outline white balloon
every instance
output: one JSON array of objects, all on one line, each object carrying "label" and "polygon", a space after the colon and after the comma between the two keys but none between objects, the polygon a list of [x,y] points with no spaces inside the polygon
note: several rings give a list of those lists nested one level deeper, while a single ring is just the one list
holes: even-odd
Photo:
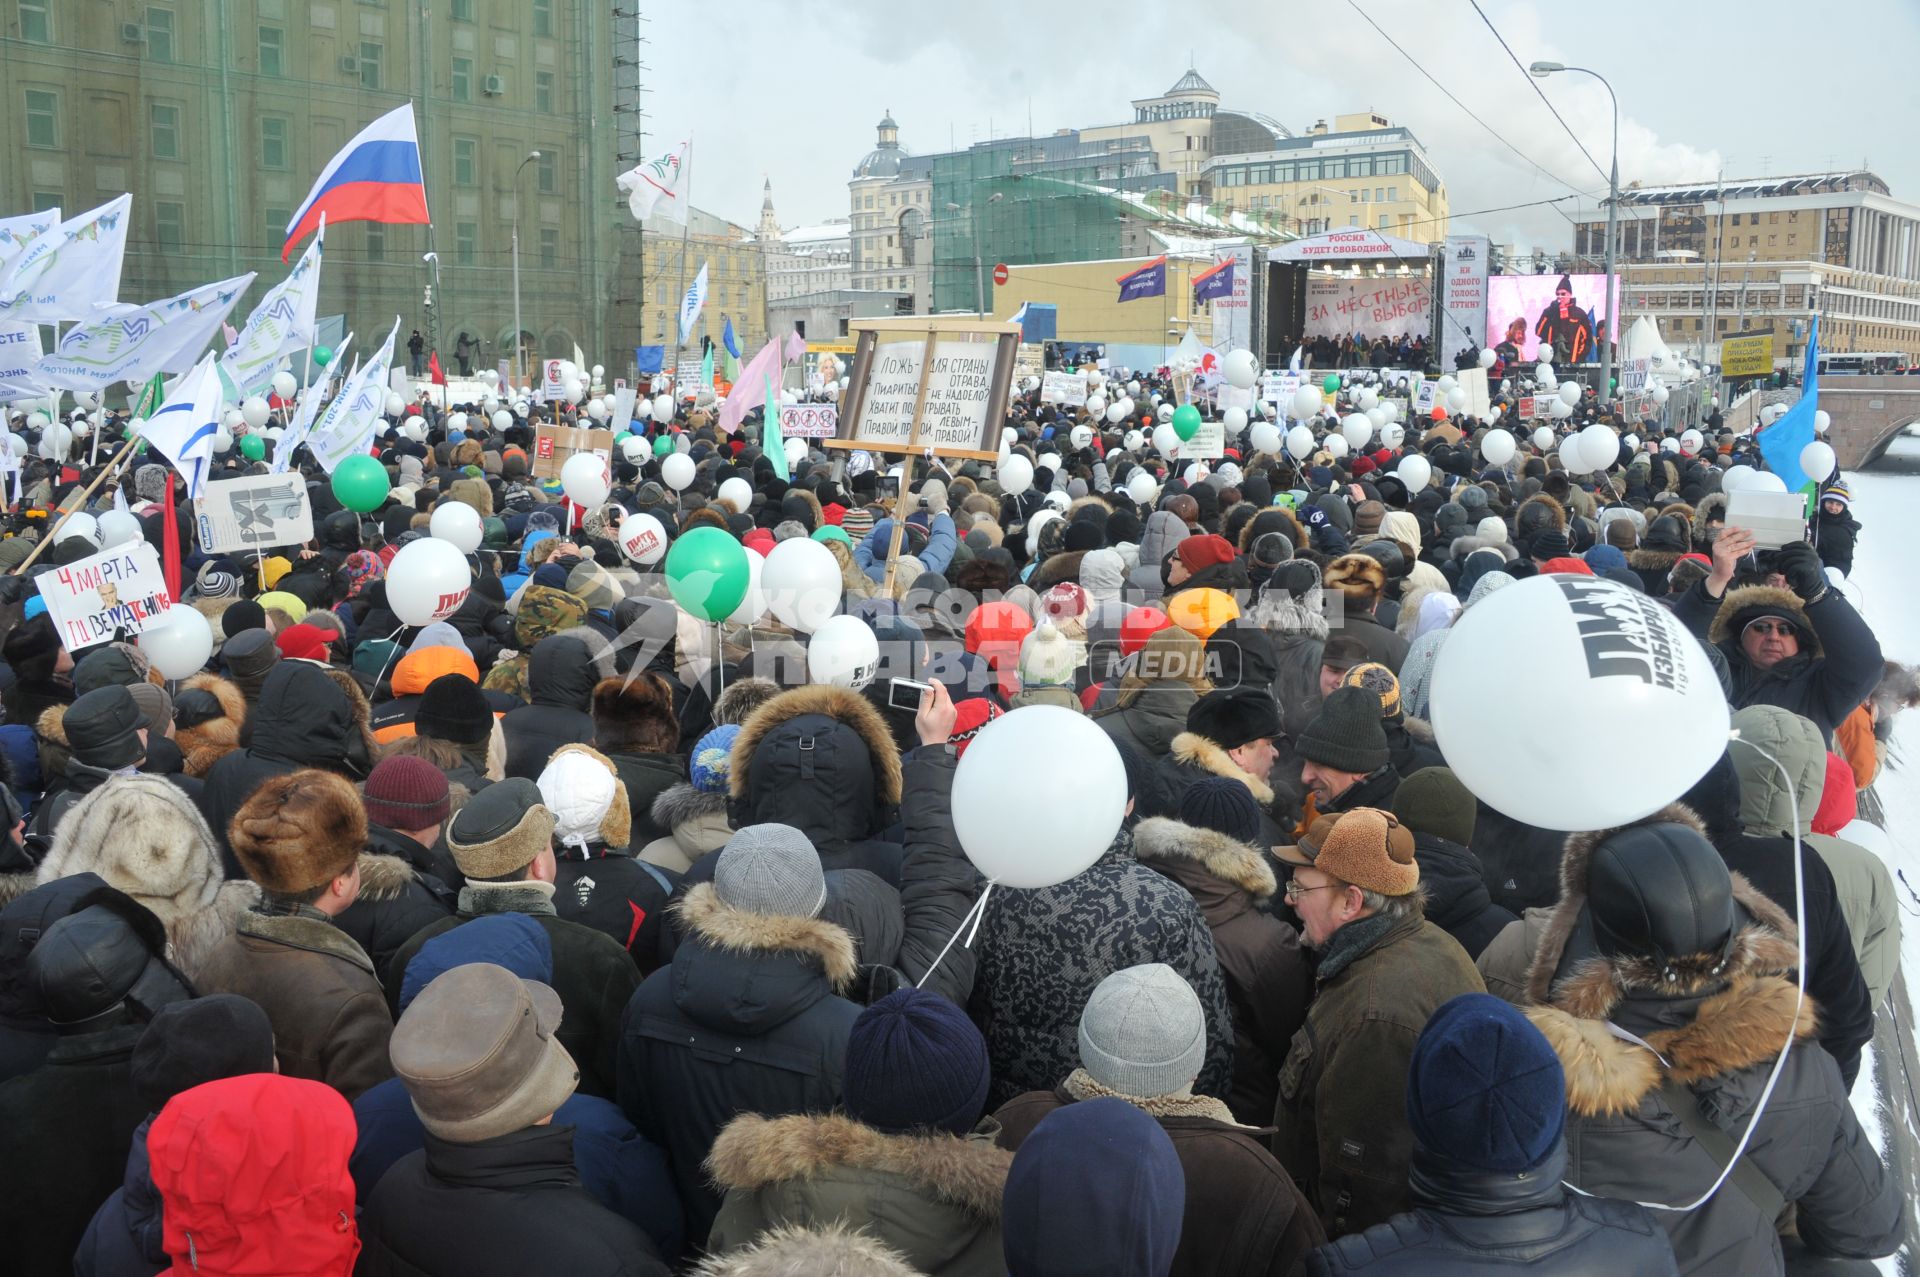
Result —
[{"label": "white balloon", "polygon": [[1505,466],[1513,457],[1517,449],[1516,441],[1510,432],[1501,428],[1495,428],[1486,432],[1481,441],[1481,454],[1488,463],[1495,466]]},{"label": "white balloon", "polygon": [[55,543],[78,537],[98,547],[102,544],[101,530],[94,516],[84,512],[76,512],[68,516],[61,528]]},{"label": "white balloon", "polygon": [[996,476],[1004,494],[1018,497],[1032,486],[1034,471],[1033,464],[1025,456],[1011,455],[998,462],[996,469]]},{"label": "white balloon", "polygon": [[270,408],[264,399],[256,395],[247,397],[240,405],[241,416],[248,426],[256,430],[264,426],[270,415]]},{"label": "white balloon", "polygon": [[1139,451],[1145,444],[1145,435],[1142,430],[1135,428],[1127,431],[1123,437],[1123,447],[1129,451]]},{"label": "white balloon", "polygon": [[1431,463],[1424,457],[1416,454],[1403,457],[1396,470],[1397,475],[1411,493],[1419,493],[1427,487],[1432,475]]},{"label": "white balloon", "polygon": [[1152,442],[1154,450],[1163,455],[1171,457],[1177,452],[1182,442],[1170,421],[1158,424],[1153,431]]},{"label": "white balloon", "polygon": [[1589,470],[1602,471],[1610,468],[1617,462],[1620,448],[1620,440],[1611,427],[1601,423],[1595,423],[1584,428],[1577,436],[1581,442],[1581,452]]},{"label": "white balloon", "polygon": [[803,437],[793,437],[785,440],[782,447],[790,467],[796,467],[806,460],[809,450],[808,441]]},{"label": "white balloon", "polygon": [[1250,433],[1250,441],[1255,451],[1277,455],[1282,447],[1283,437],[1279,428],[1271,423],[1263,421],[1254,425]]},{"label": "white balloon", "polygon": [[604,420],[609,414],[609,409],[603,397],[594,396],[589,399],[586,406],[586,410],[590,417],[596,420]]},{"label": "white balloon", "polygon": [[224,428],[217,428],[210,444],[215,454],[224,454],[231,450],[234,442],[234,436]]},{"label": "white balloon", "polygon": [[1656,404],[1666,404],[1670,397],[1670,392],[1665,385],[1656,385],[1650,393],[1653,400]]},{"label": "white balloon", "polygon": [[1155,416],[1156,423],[1163,423],[1170,422],[1175,412],[1175,406],[1170,403],[1161,403],[1156,407]]},{"label": "white balloon", "polygon": [[1106,410],[1105,417],[1110,424],[1117,424],[1126,419],[1128,414],[1124,405],[1127,401],[1123,401],[1109,405]]},{"label": "white balloon", "polygon": [[1085,425],[1076,425],[1070,432],[1069,437],[1072,447],[1076,449],[1083,449],[1089,446],[1093,437],[1092,428]]},{"label": "white balloon", "polygon": [[454,412],[448,416],[446,423],[450,432],[455,431],[465,432],[469,423],[469,415],[464,412]]},{"label": "white balloon", "polygon": [[429,536],[403,546],[389,565],[386,578],[389,604],[396,616],[407,626],[422,626],[451,616],[464,602],[471,587],[471,573],[463,553],[450,542]]},{"label": "white balloon", "polygon": [[1568,436],[1560,442],[1558,452],[1564,468],[1571,474],[1582,474],[1590,472],[1594,467],[1586,459],[1583,452],[1581,436],[1577,434]]},{"label": "white balloon", "polygon": [[1127,485],[1127,493],[1137,504],[1146,505],[1152,502],[1158,491],[1158,485],[1151,473],[1143,469],[1137,469],[1129,479]]},{"label": "white balloon", "polygon": [[511,428],[514,420],[513,414],[503,408],[497,410],[492,414],[491,423],[496,431],[503,432]]},{"label": "white balloon", "polygon": [[283,400],[289,400],[293,398],[298,387],[297,379],[290,373],[286,371],[280,371],[273,376],[271,385],[276,396]]},{"label": "white balloon", "polygon": [[1087,397],[1084,405],[1086,413],[1091,417],[1103,416],[1109,403],[1105,395],[1097,393],[1090,393]]},{"label": "white balloon", "polygon": [[596,506],[606,501],[610,488],[606,473],[606,464],[597,454],[584,452],[573,454],[562,466],[560,476],[563,492],[574,505],[589,508]]},{"label": "white balloon", "polygon": [[[1484,598],[1455,622],[1433,672],[1429,702],[1440,749],[1462,784],[1476,797],[1515,820],[1550,830],[1589,831],[1613,828],[1648,816],[1688,791],[1726,750],[1730,720],[1726,699],[1705,650],[1673,613],[1616,581],[1585,576],[1532,577]],[[1632,785],[1607,783],[1594,758],[1623,756],[1649,739],[1660,741],[1661,765]],[[1511,696],[1512,657],[1525,652],[1530,697]],[[1557,707],[1551,716],[1537,712],[1542,703]],[[1580,732],[1565,731],[1566,721],[1583,724]]]},{"label": "white balloon", "polygon": [[1471,402],[1469,394],[1464,387],[1456,386],[1446,392],[1446,404],[1450,414],[1456,415],[1465,413]]},{"label": "white balloon", "polygon": [[1324,402],[1324,396],[1319,386],[1302,384],[1294,393],[1292,404],[1292,416],[1296,418],[1307,418],[1319,412]]},{"label": "white balloon", "polygon": [[1222,424],[1224,432],[1230,437],[1237,437],[1240,432],[1246,428],[1248,420],[1248,416],[1245,409],[1238,407],[1232,407],[1226,409],[1222,415]]},{"label": "white balloon", "polygon": [[500,382],[500,376],[496,369],[485,369],[480,374],[480,378],[488,387],[497,387]]},{"label": "white balloon", "polygon": [[1736,465],[1727,469],[1721,476],[1720,489],[1723,494],[1730,495],[1744,487],[1756,472],[1751,467]]},{"label": "white balloon", "polygon": [[244,424],[244,418],[238,409],[229,407],[222,413],[221,424],[230,431],[239,426]]},{"label": "white balloon", "polygon": [[743,547],[749,569],[749,586],[740,603],[726,619],[729,624],[754,624],[768,611],[768,603],[762,587],[765,559],[759,552],[750,547]]},{"label": "white balloon", "polygon": [[1824,410],[1817,410],[1815,414],[1815,429],[1817,434],[1822,435],[1826,434],[1830,428],[1831,420],[1830,414]]},{"label": "white balloon", "polygon": [[737,476],[725,480],[720,486],[717,493],[718,501],[736,513],[745,513],[751,503],[753,492],[752,485],[745,479]]},{"label": "white balloon", "polygon": [[1577,407],[1581,400],[1583,389],[1579,382],[1567,382],[1559,387],[1558,394],[1559,399],[1570,407]]},{"label": "white balloon", "polygon": [[675,452],[664,458],[661,464],[661,472],[663,480],[669,488],[677,492],[682,491],[692,484],[696,476],[697,468],[691,457],[684,452]]},{"label": "white balloon", "polygon": [[263,434],[265,439],[276,443],[283,438],[286,432],[284,428],[279,426],[271,426]]},{"label": "white balloon", "polygon": [[630,435],[620,443],[623,460],[636,466],[642,465],[651,454],[651,445],[646,438],[636,435]]},{"label": "white balloon", "polygon": [[655,516],[645,513],[634,513],[626,516],[619,525],[617,537],[622,552],[631,561],[646,566],[659,562],[667,552],[668,540],[664,527]]},{"label": "white balloon", "polygon": [[1369,412],[1379,404],[1379,393],[1373,386],[1365,386],[1360,389],[1356,396],[1357,406],[1363,411]]},{"label": "white balloon", "polygon": [[130,512],[116,509],[105,512],[98,519],[101,547],[108,548],[140,539],[144,533],[139,518]]},{"label": "white balloon", "polygon": [[1396,423],[1390,422],[1381,428],[1380,435],[1383,446],[1389,449],[1398,449],[1406,436],[1404,427]]},{"label": "white balloon", "polygon": [[[1087,716],[1061,706],[1033,705],[1015,709],[982,727],[961,757],[951,784],[955,831],[963,851],[987,879],[1006,887],[1032,889],[1059,884],[1081,873],[1106,851],[1121,823],[1128,799],[1125,768],[1109,735]],[[1074,801],[1062,803],[1043,760],[1074,760]]]},{"label": "white balloon", "polygon": [[838,611],[841,599],[842,583],[838,562],[822,543],[798,536],[779,543],[767,554],[762,573],[762,589],[772,614],[790,629],[813,635]]},{"label": "white balloon", "polygon": [[1572,415],[1573,409],[1555,396],[1548,401],[1549,407],[1549,417],[1558,420],[1566,419]]},{"label": "white balloon", "polygon": [[1327,436],[1324,441],[1324,446],[1327,452],[1336,460],[1346,457],[1350,450],[1346,439],[1342,434],[1334,433]]},{"label": "white balloon", "polygon": [[1141,389],[1141,383],[1136,379],[1126,382],[1126,391],[1129,396],[1134,396],[1139,394]]},{"label": "white balloon", "polygon": [[1675,455],[1679,455],[1681,451],[1680,441],[1669,437],[1660,440],[1660,450],[1664,453]]},{"label": "white balloon", "polygon": [[1260,372],[1259,362],[1250,350],[1237,349],[1228,352],[1222,360],[1222,368],[1228,384],[1238,389],[1250,389],[1255,383]]},{"label": "white balloon", "polygon": [[1788,408],[1784,405],[1776,403],[1767,405],[1762,409],[1761,414],[1762,419],[1765,424],[1771,424],[1785,414]]},{"label": "white balloon", "polygon": [[1629,433],[1620,442],[1631,452],[1639,452],[1642,442],[1638,435]]},{"label": "white balloon", "polygon": [[424,430],[425,422],[424,417],[414,413],[405,419],[405,428],[410,432]]},{"label": "white balloon", "polygon": [[593,380],[598,381],[604,376],[604,365],[596,364],[591,367],[591,376]]},{"label": "white balloon", "polygon": [[1756,491],[1783,492],[1787,491],[1784,479],[1776,473],[1769,471],[1755,471],[1744,485],[1745,489]]},{"label": "white balloon", "polygon": [[430,517],[429,530],[430,536],[446,541],[451,544],[463,554],[470,553],[478,548],[483,538],[484,529],[481,517],[473,507],[460,501],[444,500],[434,508]]},{"label": "white balloon", "polygon": [[182,680],[200,673],[212,655],[213,639],[210,625],[205,615],[192,606],[177,605],[167,608],[159,623],[139,634],[137,645],[146,655],[153,669],[169,680]]},{"label": "white balloon", "polygon": [[99,398],[92,392],[82,390],[74,392],[74,397],[79,408],[89,410],[99,407]]},{"label": "white balloon", "polygon": [[660,394],[655,396],[652,402],[651,414],[654,421],[662,423],[672,422],[674,415],[674,402],[672,396],[667,394]]},{"label": "white balloon", "polygon": [[1540,426],[1533,431],[1532,442],[1535,448],[1543,453],[1552,447],[1554,442],[1554,432],[1550,427]]},{"label": "white balloon", "polygon": [[580,370],[578,365],[570,360],[560,360],[560,379],[564,382],[571,382],[578,378]]},{"label": "white balloon", "polygon": [[1135,414],[1137,407],[1135,400],[1130,396],[1123,396],[1114,404],[1110,404],[1110,410],[1116,406],[1120,409],[1122,419],[1129,418]]},{"label": "white balloon", "polygon": [[1288,454],[1296,460],[1305,460],[1313,452],[1315,441],[1311,428],[1302,422],[1295,425],[1288,430],[1285,437],[1285,444]]},{"label": "white balloon", "polygon": [[384,402],[385,415],[391,417],[398,417],[405,411],[406,401],[400,394],[389,392]]},{"label": "white balloon", "polygon": [[1371,440],[1374,430],[1374,423],[1362,413],[1353,413],[1345,417],[1342,423],[1341,433],[1348,445],[1355,450],[1363,448]]},{"label": "white balloon", "polygon": [[859,690],[871,683],[878,667],[879,655],[878,641],[872,629],[858,617],[842,615],[830,617],[812,634],[807,646],[809,682]]},{"label": "white balloon", "polygon": [[1691,456],[1699,452],[1704,442],[1704,436],[1699,430],[1690,428],[1681,434],[1678,441],[1680,450],[1683,454]]},{"label": "white balloon", "polygon": [[1445,396],[1459,384],[1456,378],[1450,374],[1443,374],[1437,380],[1436,386],[1438,395]]},{"label": "white balloon", "polygon": [[1538,364],[1535,371],[1536,379],[1543,383],[1552,382],[1555,378],[1555,372],[1551,363],[1542,361]]},{"label": "white balloon", "polygon": [[1489,348],[1482,348],[1479,353],[1478,360],[1479,366],[1483,369],[1489,369],[1496,362],[1497,356],[1495,351]]}]

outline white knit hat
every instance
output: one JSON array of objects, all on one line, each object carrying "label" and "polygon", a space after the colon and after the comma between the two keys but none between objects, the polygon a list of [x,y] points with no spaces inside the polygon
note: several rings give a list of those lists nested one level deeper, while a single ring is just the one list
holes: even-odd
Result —
[{"label": "white knit hat", "polygon": [[543,803],[555,817],[553,836],[561,845],[583,849],[597,841],[613,848],[626,848],[631,836],[631,813],[626,789],[610,759],[587,745],[568,744],[555,752],[536,781]]}]

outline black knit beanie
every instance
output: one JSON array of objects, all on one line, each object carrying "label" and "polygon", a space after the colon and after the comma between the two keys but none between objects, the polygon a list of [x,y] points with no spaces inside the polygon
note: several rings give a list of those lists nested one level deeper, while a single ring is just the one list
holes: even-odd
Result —
[{"label": "black knit beanie", "polygon": [[1326,697],[1317,715],[1295,741],[1295,751],[1301,758],[1344,772],[1366,775],[1388,764],[1390,755],[1381,720],[1381,708],[1378,696],[1360,687],[1339,687]]}]

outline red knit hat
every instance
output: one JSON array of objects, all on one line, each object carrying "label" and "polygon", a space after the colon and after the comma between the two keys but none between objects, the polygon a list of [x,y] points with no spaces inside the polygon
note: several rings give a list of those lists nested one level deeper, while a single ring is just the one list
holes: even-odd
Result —
[{"label": "red knit hat", "polygon": [[1858,817],[1858,804],[1854,773],[1851,766],[1842,758],[1830,752],[1826,756],[1826,772],[1821,798],[1812,819],[1812,832],[1833,837]]},{"label": "red knit hat", "polygon": [[449,786],[445,773],[424,759],[410,755],[396,755],[382,760],[370,773],[363,785],[363,802],[368,820],[374,824],[397,830],[424,830],[443,823],[449,815]]},{"label": "red knit hat", "polygon": [[1567,574],[1594,575],[1592,568],[1582,558],[1567,556],[1569,557],[1557,557],[1543,562],[1540,571],[1544,574]]},{"label": "red knit hat", "polygon": [[949,738],[957,757],[962,756],[980,729],[1005,713],[996,703],[985,697],[969,697],[958,702],[955,706],[956,717]]},{"label": "red knit hat", "polygon": [[1056,621],[1078,618],[1087,612],[1088,602],[1085,590],[1078,584],[1071,582],[1061,582],[1048,589],[1042,596],[1042,604],[1049,619]]},{"label": "red knit hat", "polygon": [[1033,621],[1024,608],[1010,601],[997,601],[983,604],[976,608],[967,623],[964,632],[965,650],[985,658],[993,668],[1012,667],[1017,663],[1021,645],[1033,628]]},{"label": "red knit hat", "polygon": [[837,526],[841,524],[843,518],[847,511],[847,507],[837,503],[828,503],[822,506],[822,516],[825,523]]},{"label": "red knit hat", "polygon": [[1371,458],[1362,455],[1353,459],[1350,466],[1350,471],[1356,479],[1372,472],[1378,468]]},{"label": "red knit hat", "polygon": [[333,637],[332,633],[319,627],[302,623],[280,632],[275,639],[275,644],[283,657],[290,659],[303,659],[325,663],[329,659],[328,642]]},{"label": "red knit hat", "polygon": [[1141,606],[1132,609],[1124,616],[1120,629],[1120,647],[1122,656],[1130,657],[1139,653],[1153,634],[1174,624],[1170,617],[1161,609]]},{"label": "red knit hat", "polygon": [[1198,572],[1207,567],[1231,563],[1235,556],[1234,548],[1224,537],[1209,534],[1189,537],[1180,542],[1174,553],[1189,572]]}]

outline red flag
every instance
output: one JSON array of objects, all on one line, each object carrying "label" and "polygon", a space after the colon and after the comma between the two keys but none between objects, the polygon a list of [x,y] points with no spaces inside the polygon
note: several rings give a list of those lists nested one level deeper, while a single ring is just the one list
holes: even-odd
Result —
[{"label": "red flag", "polygon": [[447,384],[447,379],[438,360],[437,351],[430,353],[429,365],[428,365],[431,383],[443,386]]},{"label": "red flag", "polygon": [[167,470],[167,488],[164,500],[162,561],[163,575],[171,602],[177,602],[182,598],[181,585],[182,567],[174,489],[175,471],[170,465]]}]

